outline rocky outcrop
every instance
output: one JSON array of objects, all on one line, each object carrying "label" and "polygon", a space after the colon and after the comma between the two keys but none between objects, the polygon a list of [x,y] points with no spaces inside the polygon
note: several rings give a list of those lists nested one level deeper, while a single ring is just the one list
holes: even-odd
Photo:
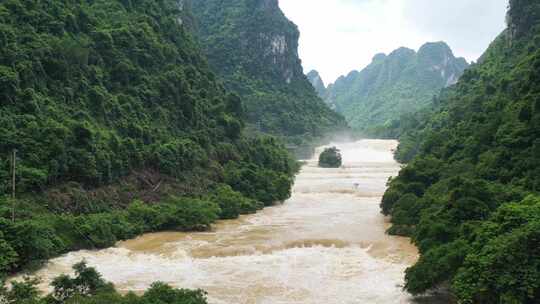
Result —
[{"label": "rocky outcrop", "polygon": [[324,99],[326,98],[326,87],[320,75],[317,70],[313,70],[306,74],[306,76],[312,85],[319,96],[320,97]]},{"label": "rocky outcrop", "polygon": [[456,58],[448,45],[443,42],[438,42],[436,43],[427,43],[420,48],[417,55],[418,73],[419,74],[425,73],[422,69],[427,69],[428,72],[432,72],[440,74],[440,78],[445,87],[455,84],[465,69],[468,65],[467,61],[463,58]]}]

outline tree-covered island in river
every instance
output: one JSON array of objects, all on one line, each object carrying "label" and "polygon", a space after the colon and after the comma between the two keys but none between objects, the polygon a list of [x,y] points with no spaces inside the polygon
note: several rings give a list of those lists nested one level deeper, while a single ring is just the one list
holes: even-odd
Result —
[{"label": "tree-covered island in river", "polygon": [[329,147],[331,148],[327,148],[319,155],[318,166],[324,168],[337,168],[341,167],[342,163],[342,157],[339,149],[335,147]]}]

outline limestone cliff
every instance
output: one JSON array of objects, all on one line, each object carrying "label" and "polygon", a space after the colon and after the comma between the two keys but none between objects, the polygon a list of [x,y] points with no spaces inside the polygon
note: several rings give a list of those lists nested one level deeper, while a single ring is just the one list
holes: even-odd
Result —
[{"label": "limestone cliff", "polygon": [[288,138],[295,142],[308,138],[320,136],[325,133],[344,128],[346,124],[343,118],[332,110],[319,98],[304,74],[298,54],[299,31],[294,23],[287,19],[279,7],[277,0],[201,0],[193,2],[193,12],[197,20],[196,33],[207,55],[210,65],[229,89],[236,91],[244,100],[250,125],[256,130]]}]

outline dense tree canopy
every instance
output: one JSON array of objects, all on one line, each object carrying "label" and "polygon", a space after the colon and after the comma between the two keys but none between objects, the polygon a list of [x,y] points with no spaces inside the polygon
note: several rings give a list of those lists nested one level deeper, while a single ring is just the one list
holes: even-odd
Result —
[{"label": "dense tree canopy", "polygon": [[176,1],[56,1],[52,2],[9,0],[0,5],[0,36],[2,40],[0,52],[0,76],[3,96],[0,111],[0,153],[4,157],[1,176],[6,176],[7,155],[13,148],[18,150],[20,160],[18,185],[21,191],[40,190],[58,182],[74,181],[90,186],[100,186],[116,180],[134,169],[151,167],[167,173],[185,171],[208,163],[214,142],[233,140],[238,137],[241,130],[241,102],[238,97],[226,93],[215,81],[205,62],[181,24],[181,13]]}]

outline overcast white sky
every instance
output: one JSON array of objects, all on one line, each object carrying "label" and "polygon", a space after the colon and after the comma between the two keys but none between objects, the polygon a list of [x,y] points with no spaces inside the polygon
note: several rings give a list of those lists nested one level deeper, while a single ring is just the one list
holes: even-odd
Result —
[{"label": "overcast white sky", "polygon": [[327,0],[279,0],[282,9],[289,19],[298,25],[301,33],[300,44],[300,55],[306,73],[312,69],[318,70],[326,84],[353,70],[359,70],[369,64],[374,55],[381,52],[388,53],[402,46],[417,50],[424,42],[443,41],[448,43],[456,56],[464,57],[469,61],[476,61],[490,43],[505,27],[505,17],[508,0]]}]

